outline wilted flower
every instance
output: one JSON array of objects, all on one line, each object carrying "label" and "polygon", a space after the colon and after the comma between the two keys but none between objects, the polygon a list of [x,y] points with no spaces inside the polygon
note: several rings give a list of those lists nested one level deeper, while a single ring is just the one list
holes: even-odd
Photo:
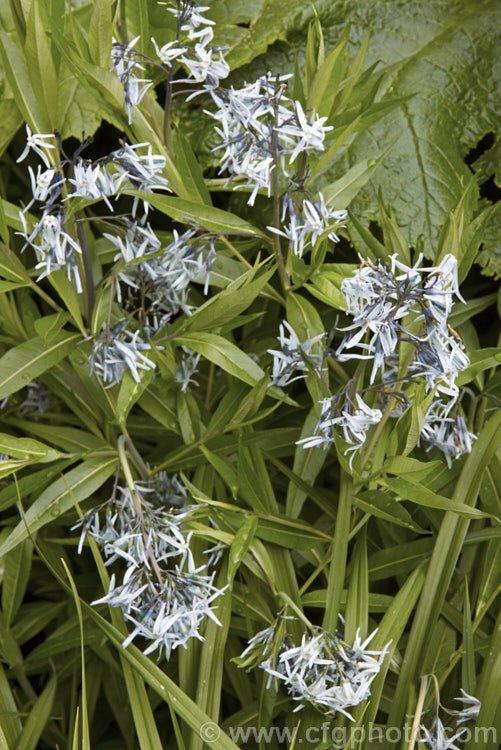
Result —
[{"label": "wilted flower", "polygon": [[38,420],[39,417],[46,412],[50,404],[50,400],[51,396],[50,391],[40,382],[35,380],[28,383],[26,397],[21,403],[18,408],[18,415],[24,417],[29,415],[31,419]]},{"label": "wilted flower", "polygon": [[124,87],[125,99],[129,125],[132,119],[131,112],[133,107],[138,105],[148,90],[154,84],[150,79],[138,77],[135,72],[144,70],[144,66],[136,60],[134,46],[141,37],[137,36],[128,44],[123,44],[118,42],[113,38],[112,42],[111,61],[111,65],[110,69],[116,73]]}]

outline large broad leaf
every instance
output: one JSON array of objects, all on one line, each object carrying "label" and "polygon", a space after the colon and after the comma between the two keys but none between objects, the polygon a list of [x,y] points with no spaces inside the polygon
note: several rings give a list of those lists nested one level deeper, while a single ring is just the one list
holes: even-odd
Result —
[{"label": "large broad leaf", "polygon": [[[300,27],[304,21],[304,11],[309,9],[302,0],[290,0],[285,9],[283,5],[272,0],[261,0],[251,3],[241,1],[228,3],[221,0],[217,0],[211,6],[211,18],[216,21],[216,28],[220,28],[219,32],[223,40],[228,39],[230,46],[230,50],[226,57],[231,67],[236,68],[248,63],[258,55],[266,52],[268,46],[277,40],[285,40],[289,31],[293,28]],[[224,26],[231,27],[225,30]]]},{"label": "large broad leaf", "polygon": [[[403,62],[393,85],[392,95],[400,96],[413,95],[410,100],[359,140],[346,159],[346,166],[373,155],[375,149],[397,140],[377,174],[376,184],[382,188],[386,203],[392,206],[399,224],[413,243],[423,234],[425,253],[433,259],[438,230],[449,213],[458,203],[471,174],[463,159],[486,133],[498,127],[495,102],[499,97],[499,75],[495,75],[496,53],[495,29],[499,27],[499,6],[496,2],[467,0],[456,2],[412,1],[401,5],[363,0],[357,4],[357,15],[352,19],[357,40],[361,40],[368,30],[373,30],[368,63],[380,58],[384,64]],[[354,209],[376,217],[376,195],[374,190],[366,190]],[[476,209],[476,196],[472,194],[470,210]],[[331,42],[338,34],[330,29]],[[342,23],[346,22],[344,5]]]}]

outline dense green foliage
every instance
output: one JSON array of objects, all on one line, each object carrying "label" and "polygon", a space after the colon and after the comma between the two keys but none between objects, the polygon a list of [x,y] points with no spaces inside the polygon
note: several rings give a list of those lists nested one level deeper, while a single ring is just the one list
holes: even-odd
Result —
[{"label": "dense green foliage", "polygon": [[[352,725],[340,712],[326,717],[311,705],[299,711],[286,690],[259,668],[241,669],[238,659],[249,639],[271,624],[285,606],[297,641],[302,618],[333,633],[342,614],[347,644],[378,630],[369,648],[389,651],[365,701],[352,708],[353,724],[366,732],[335,747],[390,747],[369,739],[370,727],[430,726],[441,705],[457,711],[461,689],[482,701],[477,727],[501,727],[500,575],[501,463],[500,293],[498,134],[499,71],[496,51],[499,10],[497,2],[368,0],[277,3],[214,0],[210,10],[216,43],[224,45],[235,89],[265,73],[293,73],[286,94],[327,120],[325,150],[309,154],[301,176],[312,195],[321,191],[330,209],[350,211],[335,245],[324,233],[303,256],[287,251],[276,233],[278,196],[261,191],[249,206],[249,189],[234,190],[220,173],[211,97],[175,98],[164,126],[165,71],[147,67],[154,84],[128,118],[123,87],[110,65],[112,38],[139,39],[135,48],[149,56],[175,38],[175,18],[154,0],[98,0],[68,4],[61,0],[11,0],[0,7],[0,499],[1,512],[0,750],[47,748],[232,750],[238,740],[235,728],[289,728],[287,742],[274,735],[260,747],[332,747],[333,732]],[[470,362],[457,375],[465,424],[475,436],[471,450],[453,460],[419,442],[431,399],[423,384],[410,384],[410,407],[395,416],[396,396],[372,389],[371,368],[334,356],[352,316],[346,311],[345,282],[361,268],[387,268],[393,255],[410,268],[421,253],[432,268],[454,255],[464,303],[456,301],[448,320],[453,338],[463,343]],[[145,653],[146,640],[121,646],[131,629],[117,607],[90,604],[107,593],[113,568],[104,566],[103,550],[89,534],[79,555],[79,517],[115,496],[117,484],[131,488],[160,472],[179,479],[198,510],[185,521],[192,555],[200,567],[215,544],[221,552],[213,582],[222,592],[200,630],[205,640],[191,639],[167,658]],[[147,353],[153,366],[108,383],[88,367],[100,335],[122,322],[117,286],[125,265],[108,233],[125,234],[113,219],[130,214],[135,197],[150,204],[148,218],[163,247],[191,226],[201,230],[215,251],[208,278],[192,278],[188,299],[152,338]],[[146,191],[126,183],[111,213],[102,200],[70,197],[65,218],[72,239],[86,245],[86,267],[79,259],[82,289],[60,268],[41,277],[33,249],[22,244],[39,219],[35,205],[19,216],[32,197],[27,164],[36,170],[39,159],[17,162],[26,142],[25,123],[33,134],[60,133],[58,144],[70,156],[87,136],[95,136],[83,156],[96,161],[128,144],[148,143],[166,161],[162,174],[172,191]],[[330,447],[296,444],[316,434],[323,398],[346,391],[353,399],[357,383],[383,416],[356,452],[337,432]],[[270,383],[282,321],[287,321],[302,342],[329,341],[324,370],[315,366],[316,348],[300,362],[301,380]],[[179,370],[188,352],[200,355],[194,381],[182,382]],[[397,372],[404,378],[414,349],[402,339]],[[251,735],[241,746],[259,747]],[[491,734],[484,747],[498,747]]]}]

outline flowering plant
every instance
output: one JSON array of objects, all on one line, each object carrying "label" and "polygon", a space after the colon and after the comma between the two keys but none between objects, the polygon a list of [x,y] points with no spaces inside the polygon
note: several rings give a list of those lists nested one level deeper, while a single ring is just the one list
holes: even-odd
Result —
[{"label": "flowering plant", "polygon": [[[499,502],[499,343],[486,310],[493,311],[497,297],[477,267],[495,213],[489,205],[470,215],[471,179],[434,242],[406,235],[380,194],[378,215],[364,213],[364,194],[384,153],[331,175],[374,126],[408,106],[408,96],[393,95],[401,69],[365,65],[366,41],[352,60],[347,29],[327,53],[321,20],[311,20],[304,53],[291,69],[237,70],[235,46],[226,40],[220,2],[208,7],[186,0],[169,3],[101,1],[67,9],[62,22],[53,3],[33,3],[29,11],[14,2],[0,44],[6,80],[20,114],[5,161],[15,181],[4,181],[0,210],[0,507],[6,514],[0,541],[3,580],[0,646],[5,723],[0,717],[0,740],[11,747],[108,746],[236,748],[234,728],[286,726],[308,747],[308,727],[323,721],[331,730],[345,726],[420,727],[427,747],[456,747],[474,723],[487,728],[497,715],[496,669],[486,653],[495,653]],[[463,702],[464,709],[450,709],[456,732],[447,740],[439,693]],[[101,114],[78,130],[73,99]],[[111,710],[97,712],[98,698]]]}]

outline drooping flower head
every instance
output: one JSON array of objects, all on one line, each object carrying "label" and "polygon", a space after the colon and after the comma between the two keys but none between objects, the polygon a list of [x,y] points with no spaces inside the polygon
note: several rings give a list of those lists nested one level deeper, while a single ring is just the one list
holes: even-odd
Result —
[{"label": "drooping flower head", "polygon": [[370,685],[380,670],[383,661],[387,653],[388,645],[381,651],[368,650],[367,647],[377,631],[362,641],[358,630],[353,646],[348,645],[338,634],[334,635],[318,627],[312,627],[302,635],[301,645],[296,646],[287,631],[287,623],[290,618],[279,617],[272,625],[252,638],[238,661],[241,667],[257,665],[266,671],[268,675],[286,686],[289,694],[299,704],[295,710],[299,710],[309,703],[324,714],[331,715],[339,712],[353,720],[348,710],[370,697]]}]

